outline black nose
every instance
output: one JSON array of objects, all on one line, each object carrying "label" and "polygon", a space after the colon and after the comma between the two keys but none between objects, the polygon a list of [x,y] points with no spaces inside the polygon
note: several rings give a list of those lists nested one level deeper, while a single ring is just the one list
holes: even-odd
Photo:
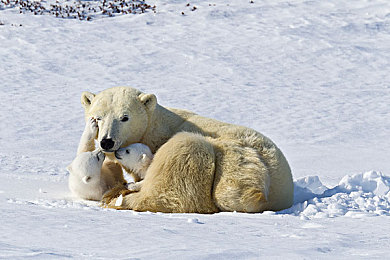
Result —
[{"label": "black nose", "polygon": [[103,139],[102,140],[100,143],[101,148],[105,150],[109,150],[114,147],[115,142],[111,139],[105,139],[107,138]]}]

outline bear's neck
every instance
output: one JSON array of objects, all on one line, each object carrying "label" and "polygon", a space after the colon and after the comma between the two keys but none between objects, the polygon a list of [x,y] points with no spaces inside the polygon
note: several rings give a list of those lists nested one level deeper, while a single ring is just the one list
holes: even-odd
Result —
[{"label": "bear's neck", "polygon": [[142,139],[141,142],[149,146],[154,154],[157,150],[157,149],[170,139],[174,135],[175,135],[180,127],[187,119],[195,114],[191,112],[186,111],[177,109],[166,108],[161,106],[157,104],[153,114],[150,116],[148,129]]}]

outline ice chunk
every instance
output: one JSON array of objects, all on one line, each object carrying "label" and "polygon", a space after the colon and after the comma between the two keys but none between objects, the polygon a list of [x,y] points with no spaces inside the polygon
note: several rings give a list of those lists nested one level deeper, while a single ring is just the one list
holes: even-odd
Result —
[{"label": "ice chunk", "polygon": [[294,182],[294,204],[303,202],[309,200],[318,196],[318,194],[322,194],[323,192],[327,190],[327,187],[323,185],[318,176],[310,176],[298,179]]},{"label": "ice chunk", "polygon": [[295,185],[301,187],[301,188],[305,188],[309,190],[313,193],[318,194],[322,194],[327,188],[327,187],[323,185],[318,176],[306,176],[308,177],[301,178],[295,181]]},{"label": "ice chunk", "polygon": [[378,196],[382,196],[386,195],[389,191],[390,190],[389,187],[388,183],[385,183],[383,179],[379,179],[381,180],[377,182],[376,189],[374,190],[374,194]]},{"label": "ice chunk", "polygon": [[199,223],[199,220],[196,218],[190,218],[186,221],[189,223]]},{"label": "ice chunk", "polygon": [[362,191],[366,193],[372,193],[378,196],[383,196],[390,191],[390,183],[387,177],[383,176],[380,172],[371,171],[361,174],[357,174],[350,176],[345,176],[340,182],[338,186],[339,189],[344,191]]}]

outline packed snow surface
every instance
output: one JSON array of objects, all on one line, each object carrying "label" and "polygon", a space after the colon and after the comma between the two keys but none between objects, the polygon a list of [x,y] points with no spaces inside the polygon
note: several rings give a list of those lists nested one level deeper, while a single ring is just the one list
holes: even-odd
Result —
[{"label": "packed snow surface", "polygon": [[[225,0],[184,2],[171,0],[141,2],[151,6],[142,13],[118,13],[111,17],[102,11],[93,12],[92,19],[63,19],[47,12],[38,15],[2,0],[0,6],[0,179],[0,258],[13,259],[23,258],[164,259],[257,259],[261,258],[322,259],[387,259],[390,252],[390,108],[390,4],[387,0],[325,1],[241,1]],[[193,214],[166,214],[102,209],[97,202],[78,200],[72,197],[67,187],[68,174],[65,169],[74,157],[84,125],[80,96],[83,91],[98,92],[117,85],[128,85],[156,95],[161,105],[187,109],[212,118],[253,128],[270,137],[284,152],[292,168],[295,186],[294,205],[286,210],[261,214],[223,213],[209,215]],[[99,6],[99,1],[72,1],[58,0],[55,4],[63,6],[75,4]],[[46,6],[51,1],[33,1]]]}]

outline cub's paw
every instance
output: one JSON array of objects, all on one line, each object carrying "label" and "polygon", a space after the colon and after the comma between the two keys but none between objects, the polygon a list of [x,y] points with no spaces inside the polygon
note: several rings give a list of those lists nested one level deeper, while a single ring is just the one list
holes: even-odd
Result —
[{"label": "cub's paw", "polygon": [[128,183],[127,185],[127,189],[130,191],[135,192],[139,191],[141,187],[139,187],[141,186],[137,184],[139,183]]},{"label": "cub's paw", "polygon": [[91,139],[95,139],[97,135],[98,131],[98,124],[96,119],[92,117],[87,121],[85,131],[87,131],[88,135]]}]

